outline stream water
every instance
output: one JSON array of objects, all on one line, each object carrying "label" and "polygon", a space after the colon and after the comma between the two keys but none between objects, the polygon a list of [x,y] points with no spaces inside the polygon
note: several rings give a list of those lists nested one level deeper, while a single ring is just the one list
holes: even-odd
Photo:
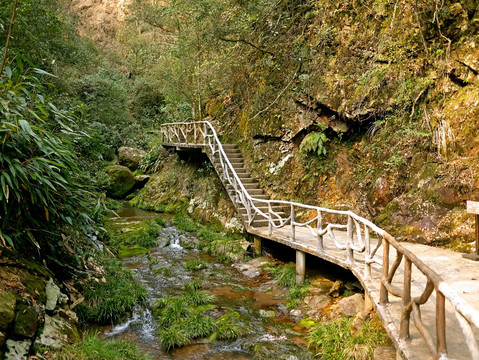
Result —
[{"label": "stream water", "polygon": [[[245,264],[225,264],[208,255],[203,254],[194,249],[199,240],[193,235],[181,232],[174,227],[165,227],[162,232],[159,242],[161,246],[152,249],[149,257],[145,255],[125,259],[124,264],[135,272],[138,278],[148,289],[148,306],[135,309],[133,313],[127,320],[120,324],[102,328],[104,336],[125,339],[134,342],[156,359],[285,359],[289,360],[314,358],[314,354],[307,349],[306,330],[297,324],[296,320],[287,308],[287,290],[277,285],[268,273],[256,265],[273,260],[266,258],[257,258]],[[187,282],[196,279],[202,280],[206,291],[216,297],[213,315],[219,316],[232,309],[248,320],[248,334],[232,341],[216,341],[210,342],[199,340],[189,345],[166,352],[162,349],[157,337],[158,326],[149,308],[159,299],[167,295],[175,295],[180,293],[183,285]],[[119,225],[127,227],[137,222],[159,216],[157,214],[136,209],[126,204],[117,211],[118,216],[111,219]],[[198,258],[206,263],[205,269],[197,271],[185,270],[185,262]]]}]

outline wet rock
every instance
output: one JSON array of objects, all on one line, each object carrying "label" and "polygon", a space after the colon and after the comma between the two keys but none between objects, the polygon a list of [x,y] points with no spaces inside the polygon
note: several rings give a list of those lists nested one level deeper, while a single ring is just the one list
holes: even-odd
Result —
[{"label": "wet rock", "polygon": [[46,293],[47,299],[45,309],[51,311],[55,309],[58,299],[60,295],[60,288],[54,283],[52,278],[50,278],[46,285]]},{"label": "wet rock", "polygon": [[275,317],[276,315],[275,311],[271,310],[266,310],[260,309],[259,312],[262,317],[267,318]]},{"label": "wet rock", "polygon": [[36,304],[32,306],[25,304],[19,304],[16,309],[14,324],[12,333],[17,336],[21,337],[32,338],[34,337],[38,328],[42,323],[43,316],[41,308]]},{"label": "wet rock", "polygon": [[45,316],[45,325],[42,334],[37,339],[34,344],[35,349],[47,347],[50,348],[59,349],[69,343],[77,343],[80,339],[78,332],[75,326],[67,320],[59,316],[52,317],[47,314]]},{"label": "wet rock", "polygon": [[237,263],[232,266],[234,267],[238,270],[244,275],[251,278],[260,276],[262,272],[262,270],[260,267],[268,263],[269,263],[269,259],[268,259],[264,257],[258,257],[244,263]]},{"label": "wet rock", "polygon": [[363,295],[358,293],[348,297],[346,297],[340,300],[338,304],[339,306],[339,311],[343,314],[349,316],[355,316],[360,312],[363,310],[364,302]]},{"label": "wet rock", "polygon": [[298,309],[294,309],[290,311],[290,315],[296,317],[302,317],[302,314],[301,310]]},{"label": "wet rock", "polygon": [[344,285],[342,281],[338,280],[337,281],[336,280],[328,293],[328,295],[334,298],[336,298],[340,296],[344,289]]},{"label": "wet rock", "polygon": [[286,305],[282,303],[279,303],[277,306],[279,311],[284,315],[287,315],[289,313],[288,309]]},{"label": "wet rock", "polygon": [[9,292],[5,292],[0,295],[0,330],[4,330],[8,328],[9,324],[13,321],[15,314],[16,299],[15,294]]},{"label": "wet rock", "polygon": [[4,360],[23,360],[27,358],[31,345],[31,341],[23,341],[7,340],[6,345],[6,352],[4,356]]},{"label": "wet rock", "polygon": [[324,295],[320,294],[322,295],[309,295],[305,297],[304,301],[307,306],[311,308],[311,310],[307,312],[309,317],[319,319],[323,311],[323,308],[329,305],[330,303],[330,299],[328,296]]},{"label": "wet rock", "polygon": [[396,349],[393,347],[379,347],[374,349],[373,356],[373,360],[395,360],[397,355]]},{"label": "wet rock", "polygon": [[137,169],[139,165],[141,158],[145,153],[143,150],[129,147],[120,147],[118,151],[118,158],[119,164],[127,167],[131,170],[133,171]]},{"label": "wet rock", "polygon": [[118,165],[114,165],[106,168],[104,172],[108,175],[110,184],[107,188],[108,194],[114,197],[119,198],[124,196],[132,189],[136,182],[135,177],[128,167]]}]

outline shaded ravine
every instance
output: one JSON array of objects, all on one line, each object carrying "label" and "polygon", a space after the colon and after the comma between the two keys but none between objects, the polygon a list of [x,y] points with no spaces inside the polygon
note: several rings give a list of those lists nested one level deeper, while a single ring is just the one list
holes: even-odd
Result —
[{"label": "shaded ravine", "polygon": [[[314,353],[308,350],[305,335],[305,329],[296,324],[296,320],[287,309],[287,290],[277,285],[269,274],[257,266],[273,260],[266,258],[258,258],[247,264],[253,269],[242,272],[237,264],[225,264],[208,255],[202,254],[194,248],[200,241],[193,235],[181,232],[174,227],[166,227],[162,232],[158,242],[159,246],[152,249],[149,256],[144,255],[125,259],[124,264],[135,272],[140,280],[148,290],[148,306],[144,308],[136,308],[131,316],[121,324],[102,328],[104,336],[119,338],[135,342],[138,346],[157,359],[313,359]],[[178,295],[185,283],[192,280],[202,280],[205,291],[216,296],[215,307],[210,314],[214,317],[218,317],[231,310],[236,311],[247,324],[248,330],[247,334],[233,341],[213,341],[199,340],[191,344],[167,353],[162,349],[157,336],[157,324],[149,308],[158,300],[166,295]],[[157,214],[136,209],[126,204],[117,211],[118,216],[111,219],[118,226],[127,228],[137,222],[147,219],[154,218]],[[204,270],[194,271],[185,270],[185,263],[189,260],[201,260],[207,264]],[[329,290],[325,287],[325,294]]]}]

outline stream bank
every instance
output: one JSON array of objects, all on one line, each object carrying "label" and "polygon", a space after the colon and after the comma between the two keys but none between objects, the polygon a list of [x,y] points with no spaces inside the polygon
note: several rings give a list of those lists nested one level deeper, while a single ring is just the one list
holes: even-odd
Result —
[{"label": "stream bank", "polygon": [[[325,264],[316,263],[308,275],[309,280],[306,286],[297,287],[294,283],[295,272],[294,267],[288,264],[290,253],[272,243],[265,247],[265,256],[251,259],[244,247],[242,258],[232,262],[222,262],[213,256],[201,251],[204,240],[197,233],[181,231],[174,226],[165,225],[155,244],[148,253],[126,257],[122,262],[133,271],[148,290],[147,307],[137,307],[129,318],[119,324],[100,328],[105,337],[132,341],[156,359],[313,359],[317,352],[315,346],[308,346],[308,332],[317,322],[332,321],[344,315],[352,317],[363,310],[363,299],[359,283],[347,272],[336,269],[324,272]],[[193,282],[201,283],[201,289],[213,299],[202,313],[216,321],[226,314],[237,314],[237,321],[234,325],[241,329],[239,336],[228,340],[215,340],[215,333],[194,339],[184,346],[174,348],[170,352],[161,347],[162,327],[158,311],[159,303],[183,296],[186,287]],[[134,208],[125,203],[111,220],[113,226],[128,231],[144,221],[149,221],[161,215]],[[278,256],[282,261],[273,259]]]}]

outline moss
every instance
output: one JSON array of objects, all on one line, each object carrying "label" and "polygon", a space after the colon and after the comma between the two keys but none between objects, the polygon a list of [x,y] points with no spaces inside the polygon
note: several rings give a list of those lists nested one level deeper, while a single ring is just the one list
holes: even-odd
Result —
[{"label": "moss", "polygon": [[107,193],[113,197],[121,198],[127,194],[134,186],[136,181],[134,176],[132,172],[127,167],[119,165],[113,165],[106,168],[105,171],[109,178],[109,184],[107,188]]},{"label": "moss", "polygon": [[149,250],[138,245],[132,245],[130,246],[121,246],[118,252],[118,255],[120,259],[129,258],[129,257],[133,257],[149,253]]}]

